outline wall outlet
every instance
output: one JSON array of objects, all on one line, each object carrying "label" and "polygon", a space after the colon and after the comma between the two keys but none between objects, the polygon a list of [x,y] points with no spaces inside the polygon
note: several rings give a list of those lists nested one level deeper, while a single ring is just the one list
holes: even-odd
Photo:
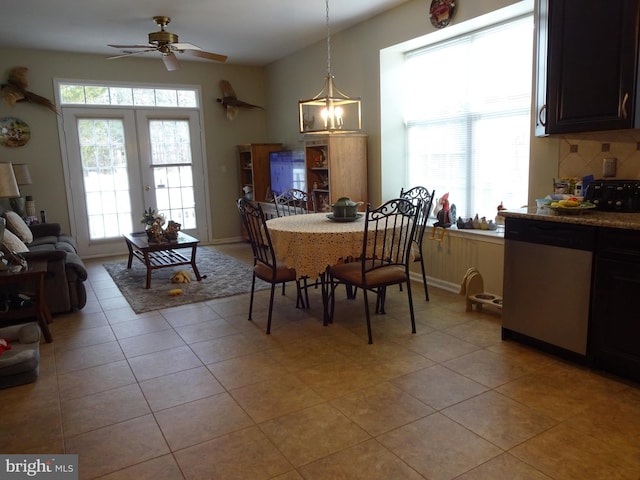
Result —
[{"label": "wall outlet", "polygon": [[603,177],[616,177],[617,159],[613,157],[608,158],[603,158]]}]

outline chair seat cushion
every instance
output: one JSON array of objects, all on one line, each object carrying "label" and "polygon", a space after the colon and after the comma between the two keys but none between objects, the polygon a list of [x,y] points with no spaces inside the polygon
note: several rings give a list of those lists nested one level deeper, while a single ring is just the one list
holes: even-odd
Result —
[{"label": "chair seat cushion", "polygon": [[53,236],[47,235],[48,236],[43,236],[35,238],[34,239],[31,243],[30,242],[29,248],[31,248],[43,245],[51,245],[53,248],[58,240],[58,236]]},{"label": "chair seat cushion", "polygon": [[56,251],[55,244],[45,243],[43,244],[31,244],[28,251],[33,253],[34,252],[52,252]]},{"label": "chair seat cushion", "polygon": [[[365,273],[365,279],[362,278],[362,265],[360,261],[336,265],[330,268],[329,272],[332,277],[345,282],[362,287],[366,285],[368,287],[375,287],[397,283],[404,282],[408,280],[405,269],[396,265],[392,265],[378,268],[369,271]],[[367,260],[367,268],[371,267],[371,260]]]},{"label": "chair seat cushion", "polygon": [[280,265],[277,265],[275,271],[275,276],[272,268],[260,262],[258,262],[254,267],[254,272],[257,277],[265,281],[272,283],[278,283],[296,280],[297,276],[295,269]]}]

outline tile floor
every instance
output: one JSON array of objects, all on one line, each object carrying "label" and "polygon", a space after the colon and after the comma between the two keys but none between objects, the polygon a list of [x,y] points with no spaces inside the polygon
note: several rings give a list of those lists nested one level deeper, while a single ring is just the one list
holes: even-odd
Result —
[{"label": "tile floor", "polygon": [[[640,391],[638,385],[588,370],[500,338],[500,315],[492,311],[466,313],[461,296],[432,288],[429,304],[421,298],[421,285],[414,284],[418,334],[410,334],[405,292],[390,289],[386,316],[374,317],[374,345],[367,345],[361,296],[354,301],[339,298],[335,324],[322,327],[319,292],[311,290],[312,309],[297,311],[290,287],[285,298],[277,294],[272,336],[264,333],[268,295],[260,291],[253,323],[247,321],[248,295],[135,316],[98,261],[89,262],[89,303],[81,312],[56,317],[53,325],[54,343],[42,345],[41,373],[37,383],[0,391],[0,453],[78,453],[81,479],[191,479],[366,480],[413,479],[446,480],[640,479]],[[245,244],[219,247],[246,260],[249,250]]]}]

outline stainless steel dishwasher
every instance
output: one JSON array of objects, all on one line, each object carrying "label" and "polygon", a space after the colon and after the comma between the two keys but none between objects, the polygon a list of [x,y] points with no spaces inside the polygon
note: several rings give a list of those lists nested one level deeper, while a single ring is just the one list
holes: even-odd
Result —
[{"label": "stainless steel dishwasher", "polygon": [[593,255],[596,231],[595,227],[569,223],[521,218],[506,217],[503,289],[502,338],[511,338],[535,345],[557,353],[584,358],[587,353],[587,339],[589,319]]}]

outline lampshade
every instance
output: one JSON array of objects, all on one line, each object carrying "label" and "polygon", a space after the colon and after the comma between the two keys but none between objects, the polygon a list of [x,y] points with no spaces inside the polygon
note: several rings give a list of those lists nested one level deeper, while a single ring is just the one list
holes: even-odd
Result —
[{"label": "lampshade", "polygon": [[361,97],[350,98],[335,86],[331,66],[331,54],[329,20],[329,7],[328,0],[325,0],[326,8],[327,48],[327,73],[323,89],[311,99],[299,101],[299,127],[301,133],[330,132],[340,131],[344,132],[361,130]]},{"label": "lampshade", "polygon": [[32,182],[28,166],[27,164],[13,164],[13,170],[15,175],[16,181],[19,186],[24,185],[30,185]]},{"label": "lampshade", "polygon": [[0,163],[0,198],[9,198],[21,196],[19,190],[15,175],[11,163]]}]

